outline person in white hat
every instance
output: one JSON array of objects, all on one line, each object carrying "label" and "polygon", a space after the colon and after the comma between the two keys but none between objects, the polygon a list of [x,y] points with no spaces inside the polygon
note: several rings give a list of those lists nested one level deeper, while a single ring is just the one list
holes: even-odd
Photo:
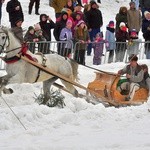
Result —
[{"label": "person in white hat", "polygon": [[126,49],[127,47],[126,43],[129,38],[128,29],[125,24],[124,22],[121,22],[119,26],[119,28],[116,32],[115,37],[116,35],[116,62],[123,62],[125,54]]}]

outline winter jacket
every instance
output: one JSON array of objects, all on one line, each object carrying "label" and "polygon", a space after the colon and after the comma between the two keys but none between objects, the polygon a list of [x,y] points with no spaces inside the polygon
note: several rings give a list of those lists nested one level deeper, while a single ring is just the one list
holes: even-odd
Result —
[{"label": "winter jacket", "polygon": [[91,45],[93,45],[94,52],[93,63],[95,65],[100,65],[101,63],[101,58],[103,54],[103,51],[105,40],[102,39],[104,38],[98,38],[100,39],[95,39],[95,42]]},{"label": "winter jacket", "polygon": [[[18,19],[22,19],[22,21],[24,21],[24,17],[21,5],[19,1],[17,0],[11,0],[7,3],[6,10],[9,14],[9,21],[14,23],[14,25],[17,20]],[[20,8],[19,10],[15,10],[15,9],[18,5]]]},{"label": "winter jacket", "polygon": [[24,41],[27,42],[33,42],[34,39],[38,37],[34,34],[32,34],[28,31],[27,31],[24,37]]},{"label": "winter jacket", "polygon": [[142,28],[143,36],[145,40],[146,41],[150,41],[150,30],[148,30],[148,27],[150,27],[150,20],[144,19],[143,18]]},{"label": "winter jacket", "polygon": [[142,81],[144,77],[144,72],[141,67],[140,65],[139,67],[138,63],[136,67],[132,67],[129,65],[126,66],[121,70],[120,71],[123,76],[123,74],[127,74],[131,75],[131,78],[128,78],[129,83],[130,82],[139,83],[139,85]]},{"label": "winter jacket", "polygon": [[[124,22],[126,25],[127,27],[127,8],[125,7],[120,7],[119,13],[117,13],[115,18],[116,20],[116,33],[119,29],[119,26],[121,22]],[[126,10],[125,11],[125,12],[122,11]]]},{"label": "winter jacket", "polygon": [[120,28],[116,33],[116,42],[127,42],[125,41],[129,39],[129,37],[128,32],[124,31],[123,32]]},{"label": "winter jacket", "polygon": [[61,30],[66,27],[67,18],[66,20],[63,19],[63,15],[67,13],[65,12],[63,12],[60,17],[58,21],[56,22],[53,34],[56,40],[59,41],[59,38]]},{"label": "winter jacket", "polygon": [[127,12],[127,20],[128,24],[127,22],[128,26],[130,32],[132,29],[136,29],[137,32],[139,32],[142,24],[142,18],[141,14],[139,10],[133,9],[131,10],[130,8]]},{"label": "winter jacket", "polygon": [[65,27],[65,28],[62,29],[60,35],[59,40],[62,41],[68,41],[68,42],[65,47],[66,48],[71,49],[72,47],[72,42],[71,44],[72,38],[72,33],[71,29],[69,29]]},{"label": "winter jacket", "polygon": [[[81,28],[77,27],[76,26],[74,36],[75,42],[80,42],[81,40],[86,42],[90,39],[89,34],[87,28],[86,26],[83,30],[82,28],[83,35],[81,37],[80,33],[79,35],[80,29]],[[80,43],[80,44],[75,45],[77,46],[76,49],[77,50],[85,49],[87,45],[87,44]]]},{"label": "winter jacket", "polygon": [[140,51],[140,47],[139,49],[140,44],[142,41],[143,40],[136,38],[138,39],[132,39],[132,40],[131,44],[128,44],[127,49],[127,53],[129,57],[132,53],[133,54],[138,55]]},{"label": "winter jacket", "polygon": [[86,14],[86,18],[88,29],[91,29],[89,28],[94,29],[100,28],[103,24],[103,20],[101,11],[99,9],[95,9],[91,8]]},{"label": "winter jacket", "polygon": [[[51,41],[51,29],[54,29],[55,25],[55,24],[51,19],[49,22],[45,21],[42,21],[41,18],[39,23],[41,28],[43,32],[43,36],[45,37],[47,41]],[[40,15],[40,17],[41,17],[41,16]]]},{"label": "winter jacket", "polygon": [[112,50],[116,49],[115,36],[114,32],[115,30],[113,28],[107,27],[105,38],[106,43],[109,43],[107,44],[106,45],[106,50]]}]

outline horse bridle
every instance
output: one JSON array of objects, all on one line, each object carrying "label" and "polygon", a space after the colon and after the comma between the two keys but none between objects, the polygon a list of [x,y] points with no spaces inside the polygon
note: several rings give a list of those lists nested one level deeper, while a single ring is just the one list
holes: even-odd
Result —
[{"label": "horse bridle", "polygon": [[[4,32],[0,32],[0,34],[3,33],[6,35],[5,41],[4,41],[3,45],[0,45],[0,48],[1,46],[4,53],[4,47],[6,43],[7,39],[8,39],[9,42],[9,36]],[[10,43],[9,43],[7,47],[8,47]]]},{"label": "horse bridle", "polygon": [[[22,47],[19,47],[12,49],[8,51],[4,51],[4,47],[6,43],[7,39],[8,39],[9,42],[9,36],[4,32],[0,32],[0,34],[3,33],[6,35],[5,41],[3,45],[0,45],[0,48],[1,46],[4,53],[9,53],[10,52],[18,49]],[[7,47],[9,47],[10,43],[10,41],[8,45]]]}]

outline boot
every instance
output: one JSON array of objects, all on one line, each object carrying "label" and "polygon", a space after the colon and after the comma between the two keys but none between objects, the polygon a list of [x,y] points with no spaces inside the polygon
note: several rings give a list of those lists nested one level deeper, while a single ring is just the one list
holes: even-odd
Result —
[{"label": "boot", "polygon": [[31,14],[32,12],[32,8],[30,6],[29,9],[28,14]]},{"label": "boot", "polygon": [[34,13],[37,15],[40,15],[39,12]]},{"label": "boot", "polygon": [[36,10],[35,8],[35,13],[36,15],[40,15],[37,8]]}]

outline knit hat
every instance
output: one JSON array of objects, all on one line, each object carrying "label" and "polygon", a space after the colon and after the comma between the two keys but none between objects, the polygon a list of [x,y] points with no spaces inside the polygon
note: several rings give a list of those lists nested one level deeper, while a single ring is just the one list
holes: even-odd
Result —
[{"label": "knit hat", "polygon": [[124,22],[121,22],[119,26],[119,27],[126,26]]},{"label": "knit hat", "polygon": [[33,26],[29,26],[28,31],[33,30],[34,30],[34,27]]},{"label": "knit hat", "polygon": [[138,58],[135,54],[131,54],[128,58],[129,61],[138,61]]},{"label": "knit hat", "polygon": [[70,24],[71,23],[72,25],[72,20],[70,19],[68,19],[66,23],[66,24]]},{"label": "knit hat", "polygon": [[80,20],[77,24],[77,26],[80,26],[83,22],[84,24],[86,23],[82,20]]},{"label": "knit hat", "polygon": [[112,26],[113,25],[114,27],[114,21],[110,21],[108,25],[108,26]]}]

